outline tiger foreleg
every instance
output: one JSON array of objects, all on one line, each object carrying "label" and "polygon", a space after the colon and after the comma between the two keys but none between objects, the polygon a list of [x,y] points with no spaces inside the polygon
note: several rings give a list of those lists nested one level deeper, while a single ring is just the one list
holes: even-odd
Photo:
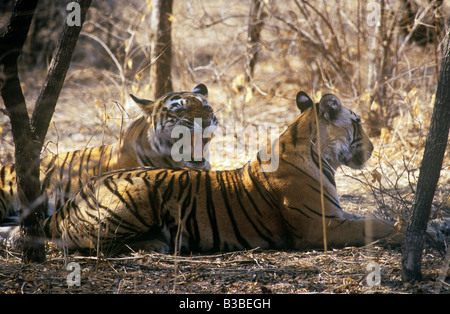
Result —
[{"label": "tiger foreleg", "polygon": [[[393,245],[402,245],[404,238],[404,233],[398,231],[393,222],[388,221],[375,218],[353,216],[352,218],[331,218],[325,220],[326,230],[327,247],[340,248],[350,246],[363,246],[378,240]],[[314,225],[314,231],[310,232],[304,240],[308,246],[319,247],[323,247],[324,243],[323,239],[324,231],[322,220],[318,219]]]},{"label": "tiger foreleg", "polygon": [[[404,228],[398,228],[393,221],[384,220],[373,217],[362,217],[357,216],[350,218],[335,219],[331,224],[329,233],[330,243],[333,243],[336,238],[350,245],[363,246],[377,241],[381,244],[389,244],[395,246],[403,245],[404,239]],[[352,238],[355,243],[352,243]]]},{"label": "tiger foreleg", "polygon": [[138,251],[140,250],[148,252],[168,253],[172,252],[170,246],[166,243],[168,242],[156,239],[152,239],[154,240],[149,240],[135,241],[129,244],[129,247],[133,249],[134,251]]},{"label": "tiger foreleg", "polygon": [[[341,247],[347,245],[361,246],[376,242],[382,245],[400,246],[404,243],[406,231],[406,224],[397,225],[394,221],[389,221],[372,217],[356,216],[344,212],[344,218],[330,219],[328,222],[329,228],[327,228],[327,239],[331,246],[335,245]],[[432,226],[428,226],[424,235],[428,244],[438,248],[446,246],[445,242],[444,231]]]}]

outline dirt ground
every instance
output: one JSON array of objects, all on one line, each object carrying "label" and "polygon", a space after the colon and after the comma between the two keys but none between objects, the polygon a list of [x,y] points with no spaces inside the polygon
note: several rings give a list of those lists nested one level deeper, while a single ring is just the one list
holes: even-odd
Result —
[{"label": "dirt ground", "polygon": [[[403,284],[401,280],[401,255],[398,249],[383,248],[375,245],[370,245],[363,248],[350,247],[326,252],[320,251],[265,251],[257,250],[210,255],[176,256],[154,253],[133,253],[111,258],[101,258],[81,256],[75,254],[64,257],[59,251],[49,248],[48,259],[44,264],[22,265],[19,254],[2,249],[0,263],[0,294],[52,294],[56,293],[83,294],[142,294],[192,293],[211,294],[282,294],[305,293],[361,294],[446,293],[450,292],[449,280],[440,281],[444,270],[442,258],[431,251],[423,253],[423,281],[415,284]],[[380,283],[375,286],[372,265],[373,261],[379,265],[380,275]],[[80,281],[76,281],[75,274],[80,274]],[[75,269],[71,263],[76,263]]]}]

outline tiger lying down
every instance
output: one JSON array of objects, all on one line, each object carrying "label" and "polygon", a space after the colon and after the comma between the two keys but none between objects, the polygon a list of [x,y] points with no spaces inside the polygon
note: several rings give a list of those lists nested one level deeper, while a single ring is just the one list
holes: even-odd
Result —
[{"label": "tiger lying down", "polygon": [[[143,111],[143,116],[133,121],[121,136],[120,140],[114,144],[101,146],[53,155],[44,158],[40,163],[41,175],[41,188],[45,196],[45,200],[50,208],[59,208],[87,182],[92,178],[109,171],[143,166],[158,167],[183,167],[199,169],[210,169],[210,164],[205,158],[187,161],[174,161],[171,156],[171,148],[178,139],[172,137],[171,133],[177,125],[193,131],[196,118],[202,120],[201,130],[217,128],[218,122],[211,106],[207,101],[208,90],[205,85],[199,84],[190,92],[174,92],[166,94],[155,101],[146,100],[131,96]],[[18,198],[16,186],[16,173],[14,164],[0,166],[0,223],[6,216],[13,215],[18,206]],[[203,138],[203,145],[206,145],[212,138]],[[207,151],[208,147],[203,150]]]},{"label": "tiger lying down", "polygon": [[[175,242],[181,252],[202,252],[240,250],[258,247],[264,249],[306,249],[323,247],[322,211],[320,197],[320,178],[318,146],[320,136],[323,176],[325,225],[328,245],[332,247],[360,246],[377,239],[388,239],[393,244],[401,244],[403,236],[395,228],[393,222],[373,218],[356,216],[344,212],[341,208],[334,179],[334,169],[343,164],[355,169],[361,168],[371,155],[373,146],[361,126],[360,118],[342,105],[336,96],[327,94],[315,105],[305,93],[301,92],[297,96],[297,105],[302,112],[280,137],[269,146],[266,152],[273,158],[279,157],[278,169],[270,169],[269,163],[261,158],[262,150],[240,169],[225,171],[211,171],[191,169],[162,169],[140,168],[109,173],[90,181],[59,211],[44,222],[44,233],[61,247],[110,253],[127,245],[132,248],[165,252],[175,251]],[[313,108],[317,109],[320,135],[316,131],[315,112]]]}]

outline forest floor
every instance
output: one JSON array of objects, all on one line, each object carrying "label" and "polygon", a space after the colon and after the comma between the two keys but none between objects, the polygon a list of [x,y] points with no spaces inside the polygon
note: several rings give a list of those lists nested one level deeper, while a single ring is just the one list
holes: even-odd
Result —
[{"label": "forest floor", "polygon": [[[3,248],[0,252],[0,294],[16,294],[91,293],[111,294],[144,293],[149,294],[186,293],[219,294],[227,293],[252,294],[274,294],[317,293],[350,294],[387,293],[391,294],[416,293],[426,294],[435,293],[450,293],[450,281],[440,281],[440,272],[445,271],[442,258],[433,251],[425,250],[423,257],[423,280],[414,284],[403,284],[401,278],[401,254],[399,249],[369,245],[362,248],[350,247],[326,252],[320,251],[273,251],[253,250],[210,255],[175,256],[166,254],[138,252],[110,258],[102,258],[82,256],[75,254],[64,256],[60,251],[50,247],[47,250],[47,261],[41,264],[23,264],[18,253],[11,252]],[[373,269],[372,262],[380,267],[380,285],[374,285]],[[72,262],[76,262],[80,276],[79,285],[71,285],[76,279]]]},{"label": "forest floor", "polygon": [[[423,281],[413,284],[404,284],[401,279],[401,249],[373,243],[361,248],[351,247],[340,249],[297,251],[274,251],[254,250],[206,255],[178,256],[147,252],[132,252],[113,257],[82,256],[76,253],[66,255],[49,243],[47,247],[47,261],[41,264],[23,264],[19,252],[0,246],[0,294],[103,293],[107,294],[142,293],[168,294],[173,293],[194,293],[217,294],[229,293],[254,294],[331,293],[335,294],[404,293],[450,293],[450,274],[443,255],[433,248],[425,247],[422,265]],[[274,40],[274,46],[264,46],[254,76],[259,90],[252,91],[238,82],[242,79],[246,32],[247,1],[201,1],[191,19],[177,14],[173,42],[175,46],[174,85],[175,91],[190,90],[198,83],[205,83],[209,90],[209,101],[217,112],[221,125],[239,127],[235,134],[214,138],[219,153],[229,148],[220,144],[232,141],[245,126],[279,126],[281,133],[298,113],[294,98],[300,87],[316,93],[312,98],[318,99],[321,93],[332,92],[339,96],[345,105],[363,118],[365,128],[370,126],[370,121],[364,121],[369,107],[367,95],[351,96],[347,90],[324,90],[322,67],[316,70],[322,75],[309,75],[319,54],[313,49],[300,57],[293,37],[286,30],[278,32],[279,26],[266,28],[264,35],[269,45]],[[382,129],[380,137],[372,138],[376,150],[366,168],[360,171],[341,169],[337,172],[336,183],[344,210],[356,213],[381,215],[396,219],[411,206],[431,110],[435,85],[428,82],[430,64],[413,60],[434,60],[434,54],[425,54],[421,47],[413,47],[406,52],[421,56],[411,60],[423,74],[419,77],[412,70],[398,76],[402,83],[395,90],[396,102],[406,109],[397,116],[391,129]],[[133,108],[126,96],[130,91],[143,98],[149,91],[144,84],[147,69],[121,80],[114,65],[106,69],[97,61],[87,64],[88,57],[98,57],[99,47],[92,51],[79,49],[86,54],[84,61],[72,63],[47,135],[43,155],[116,142],[121,131],[133,120]],[[447,151],[433,206],[433,217],[450,215],[450,158]],[[30,112],[42,86],[46,71],[38,70],[21,72],[22,86]],[[14,149],[8,117],[0,113],[0,165],[14,161]],[[211,160],[213,169],[233,169],[246,161],[248,156],[236,156],[233,160],[222,158]],[[147,51],[149,34],[139,34],[146,25],[136,28],[136,38],[141,37],[142,51]],[[121,70],[137,68],[138,59],[129,57]],[[380,285],[373,285],[373,265],[379,265]],[[70,286],[78,266],[80,271],[80,285]],[[189,18],[191,1],[179,2]],[[140,16],[118,9],[132,20],[140,21]],[[364,72],[368,67],[363,64],[356,64]],[[115,29],[130,30],[130,24]],[[131,42],[135,33],[131,32],[126,45]],[[277,39],[284,36],[289,45]],[[224,23],[215,23],[225,16]],[[88,24],[84,31],[91,32]]]}]

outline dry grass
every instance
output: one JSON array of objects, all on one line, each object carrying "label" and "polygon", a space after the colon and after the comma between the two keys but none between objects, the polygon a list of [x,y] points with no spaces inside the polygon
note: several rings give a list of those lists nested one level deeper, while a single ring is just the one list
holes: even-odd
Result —
[{"label": "dry grass", "polygon": [[[385,96],[383,105],[371,97],[376,87],[375,80],[368,77],[368,69],[372,66],[379,67],[384,51],[377,38],[377,49],[370,51],[370,28],[365,21],[367,12],[361,8],[358,16],[357,0],[338,5],[333,1],[322,1],[313,8],[300,1],[283,2],[265,1],[268,14],[262,33],[261,49],[253,80],[249,83],[244,82],[248,1],[175,1],[173,38],[174,48],[174,85],[177,90],[190,90],[196,83],[205,83],[209,89],[209,100],[215,109],[222,125],[239,131],[248,126],[277,126],[282,131],[298,113],[294,99],[298,90],[304,90],[317,100],[323,93],[334,92],[351,109],[362,116],[376,148],[373,157],[362,171],[339,169],[336,179],[344,210],[407,220],[412,203],[432,107],[436,83],[436,65],[441,61],[434,45],[421,47],[410,43],[398,54],[404,39],[397,28],[387,53],[392,57],[392,77],[384,82]],[[48,248],[48,261],[41,265],[22,265],[16,253],[1,248],[0,253],[0,293],[153,293],[189,292],[198,293],[291,293],[314,292],[351,293],[432,293],[443,259],[435,250],[427,250],[424,256],[424,283],[406,286],[400,282],[400,250],[369,246],[365,248],[349,248],[329,252],[251,251],[205,256],[181,257],[174,266],[175,256],[150,253],[135,253],[112,259],[95,260],[74,255],[66,257],[52,248]],[[78,53],[85,56],[74,60],[56,109],[43,154],[54,153],[114,142],[137,113],[127,96],[130,91],[143,98],[150,95],[148,27],[149,11],[144,1],[131,1],[126,4],[119,3],[110,17],[98,7],[91,10],[92,17],[84,31],[96,34],[99,41],[109,42],[98,21],[103,19],[111,22],[113,35],[110,48],[117,62],[96,42],[83,36]],[[447,151],[433,206],[433,217],[449,216],[450,158]],[[24,91],[29,107],[34,103],[45,76],[45,70],[24,69],[22,77]],[[14,149],[7,117],[0,115],[0,160],[2,164],[12,161]],[[217,154],[211,165],[216,169],[232,169],[241,165],[253,151],[230,158]],[[64,265],[70,261],[80,262],[82,270],[82,287],[68,287],[65,280],[68,273]],[[371,289],[366,283],[367,263],[374,260],[381,265],[382,285]],[[236,137],[214,138],[213,152],[232,150]],[[448,275],[440,293],[449,292]],[[391,10],[396,12],[400,2],[396,1]],[[387,14],[386,26],[392,21],[392,16]]]},{"label": "dry grass", "polygon": [[[437,283],[436,279],[442,266],[433,253],[425,253],[423,258],[424,276],[423,282],[404,285],[401,280],[401,256],[399,251],[373,246],[368,246],[363,248],[352,247],[331,251],[326,255],[319,251],[298,252],[290,251],[265,251],[255,250],[222,254],[176,257],[171,255],[154,253],[137,253],[106,259],[101,259],[72,255],[64,258],[58,250],[48,248],[48,261],[39,265],[34,264],[26,265],[22,264],[19,257],[11,252],[1,251],[0,276],[1,283],[0,293],[168,293],[201,293],[205,294],[244,293],[260,294],[315,293],[450,293],[450,286],[445,281],[436,291]],[[366,277],[371,273],[367,269],[369,262],[376,262],[380,265],[381,275],[381,285],[369,287]],[[65,266],[70,262],[79,263],[81,271],[81,285],[68,287],[67,277],[73,271]]]}]

